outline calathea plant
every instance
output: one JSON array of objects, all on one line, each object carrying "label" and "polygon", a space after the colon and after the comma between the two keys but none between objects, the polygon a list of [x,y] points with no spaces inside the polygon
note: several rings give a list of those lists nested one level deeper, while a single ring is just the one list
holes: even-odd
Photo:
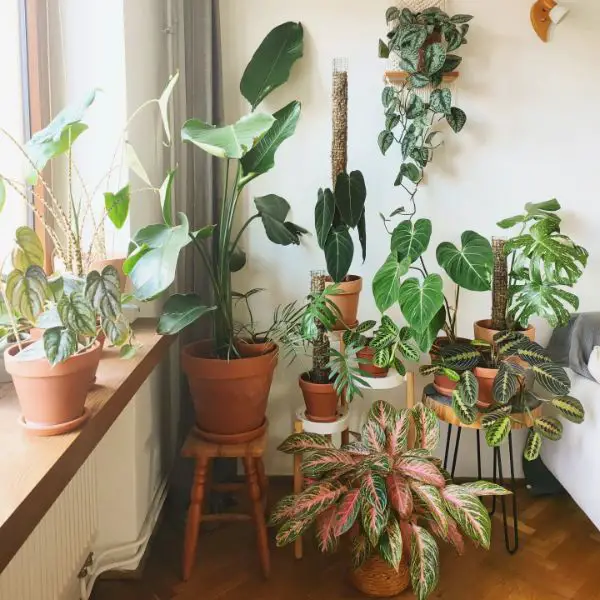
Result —
[{"label": "calathea plant", "polygon": [[[427,353],[442,329],[451,342],[456,340],[457,312],[461,289],[476,291],[489,291],[491,287],[493,256],[491,246],[487,239],[473,231],[465,231],[461,237],[462,244],[460,248],[450,242],[444,242],[437,247],[436,256],[439,265],[456,285],[454,297],[450,302],[444,295],[442,278],[439,274],[429,272],[423,255],[429,247],[432,231],[431,221],[427,219],[404,220],[391,233],[390,255],[373,278],[373,293],[377,307],[383,313],[397,303],[412,330],[420,350]],[[421,278],[407,277],[410,271],[418,274]]]},{"label": "calathea plant", "polygon": [[[585,411],[580,401],[569,395],[571,387],[569,377],[563,368],[554,363],[542,347],[519,332],[507,331],[495,334],[492,344],[477,339],[469,345],[463,344],[451,345],[441,348],[438,360],[431,365],[420,368],[423,375],[441,373],[459,382],[452,396],[452,407],[457,417],[465,424],[473,424],[481,413],[487,443],[491,446],[499,446],[506,440],[514,423],[526,424],[531,427],[523,456],[528,460],[535,460],[539,455],[544,437],[555,442],[561,439],[563,427],[559,420],[551,416],[534,416],[531,411],[543,403],[551,406],[563,417],[575,423],[582,423],[585,417]],[[478,375],[478,367],[495,370],[490,398],[483,398],[479,388],[483,384]],[[551,397],[539,394],[531,384],[533,380]]]},{"label": "calathea plant", "polygon": [[452,91],[442,85],[444,75],[456,70],[462,61],[461,57],[452,53],[465,44],[471,15],[449,15],[437,8],[430,8],[417,14],[406,7],[402,10],[392,6],[387,12],[386,19],[391,26],[387,43],[380,41],[380,57],[387,58],[392,54],[398,58],[401,68],[407,72],[407,77],[397,86],[385,86],[382,95],[382,101],[385,112],[385,129],[379,134],[378,143],[381,151],[385,156],[395,142],[399,144],[402,156],[402,162],[394,185],[403,187],[409,196],[410,208],[400,207],[392,214],[414,215],[416,211],[415,198],[423,178],[424,171],[433,158],[434,151],[440,144],[436,139],[438,122],[445,120],[456,133],[460,132],[466,124],[467,118],[463,110],[453,105]]},{"label": "calathea plant", "polygon": [[[280,447],[281,451],[291,454],[304,453],[302,471],[311,483],[301,494],[286,497],[278,503],[271,516],[270,524],[280,526],[276,538],[278,547],[289,544],[303,534],[315,521],[317,538],[321,551],[335,550],[341,536],[348,534],[352,537],[352,553],[355,566],[359,566],[376,553],[396,571],[404,557],[408,557],[412,587],[418,599],[425,599],[433,593],[439,581],[439,553],[436,538],[449,542],[461,554],[464,549],[464,537],[471,539],[478,546],[489,549],[491,528],[490,516],[477,496],[507,494],[500,486],[483,481],[455,486],[432,453],[439,440],[439,426],[437,418],[431,410],[419,404],[411,411],[404,409],[398,411],[388,403],[379,400],[372,407],[362,431],[362,439],[338,449],[324,436],[303,433],[290,436]],[[416,444],[412,449],[407,446],[411,423],[415,426]]]},{"label": "calathea plant", "polygon": [[[159,333],[174,334],[209,312],[214,316],[214,354],[221,358],[237,358],[233,309],[234,291],[232,287],[232,274],[246,266],[246,256],[240,245],[243,234],[252,222],[260,220],[269,239],[279,245],[298,244],[305,230],[287,220],[291,205],[283,198],[272,194],[254,199],[256,213],[250,217],[238,232],[234,235],[234,222],[247,184],[274,168],[276,151],[282,143],[294,133],[301,109],[299,101],[293,101],[272,115],[257,110],[262,101],[275,89],[287,81],[293,65],[303,54],[303,30],[301,24],[289,22],[277,27],[267,35],[247,66],[240,84],[241,92],[251,105],[251,112],[232,125],[218,126],[194,119],[185,122],[182,131],[183,140],[222,160],[225,185],[219,204],[217,223],[191,232],[187,216],[180,212],[174,219],[170,187],[163,198],[163,223],[143,228],[134,236],[125,270],[130,276],[136,297],[143,301],[155,298],[173,283],[179,254],[189,243],[193,246],[209,276],[214,300],[214,306],[207,306],[197,294],[176,294],[167,301],[159,325]],[[207,243],[212,237],[212,249]]]}]

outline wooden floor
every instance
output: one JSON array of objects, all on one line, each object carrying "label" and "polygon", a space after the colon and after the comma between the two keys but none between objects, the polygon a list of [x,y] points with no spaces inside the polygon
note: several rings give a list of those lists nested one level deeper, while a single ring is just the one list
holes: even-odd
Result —
[{"label": "wooden floor", "polygon": [[[343,551],[330,556],[320,554],[308,538],[306,545],[306,557],[301,561],[294,561],[292,548],[277,549],[272,545],[272,575],[268,582],[261,579],[252,528],[249,524],[229,524],[201,533],[196,568],[190,581],[184,585],[179,579],[183,523],[166,518],[158,531],[141,581],[102,581],[97,584],[92,600],[327,600],[350,599],[362,597],[346,583],[347,557]],[[514,557],[505,552],[501,519],[493,518],[494,533],[490,552],[469,548],[464,556],[458,558],[449,547],[443,546],[440,584],[432,599],[463,600],[600,600],[600,534],[569,497],[532,499],[525,489],[519,491],[521,548]],[[399,598],[415,598],[408,591]]]}]

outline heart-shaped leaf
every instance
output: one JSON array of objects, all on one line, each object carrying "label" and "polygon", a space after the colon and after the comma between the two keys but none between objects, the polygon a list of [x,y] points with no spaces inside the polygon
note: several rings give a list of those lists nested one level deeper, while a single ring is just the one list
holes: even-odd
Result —
[{"label": "heart-shaped leaf", "polygon": [[124,345],[129,340],[131,331],[128,323],[123,316],[116,318],[106,318],[102,319],[102,328],[111,345],[119,347]]},{"label": "heart-shaped leaf", "polygon": [[335,203],[344,222],[349,228],[356,228],[363,213],[367,194],[364,178],[360,171],[354,171],[349,174],[343,172],[339,174],[336,180],[335,191]]},{"label": "heart-shaped leaf", "polygon": [[173,335],[178,333],[186,327],[193,323],[206,314],[215,310],[217,307],[209,307],[204,304],[199,296],[195,294],[177,294],[170,297],[168,301],[166,302],[158,324],[157,332],[163,335]]},{"label": "heart-shaped leaf", "polygon": [[401,286],[399,292],[399,300],[402,312],[408,323],[412,327],[418,332],[422,332],[427,327],[444,303],[443,284],[441,277],[435,273],[426,277],[423,281],[413,278],[406,280]]},{"label": "heart-shaped leaf", "polygon": [[15,238],[16,246],[12,253],[12,261],[15,269],[25,272],[29,266],[36,265],[42,267],[44,266],[44,250],[40,239],[36,233],[29,227],[24,226],[17,228],[15,234]]},{"label": "heart-shaped leaf", "polygon": [[348,273],[353,260],[354,248],[352,239],[346,227],[341,226],[331,230],[325,244],[324,249],[328,272],[335,283],[339,283],[345,278]]},{"label": "heart-shaped leaf", "polygon": [[384,313],[394,304],[398,301],[400,290],[400,279],[408,272],[410,265],[410,259],[406,258],[402,260],[398,260],[398,254],[392,253],[374,277],[372,286],[374,299],[377,307],[380,312]]},{"label": "heart-shaped leaf", "polygon": [[452,107],[449,113],[446,114],[446,119],[452,129],[455,133],[459,133],[464,127],[467,121],[467,117],[463,110],[457,107]]},{"label": "heart-shaped leaf", "polygon": [[85,297],[95,310],[104,318],[117,318],[121,313],[121,294],[119,274],[113,266],[109,265],[103,269],[101,274],[97,271],[92,271],[86,276]]},{"label": "heart-shaped leaf", "polygon": [[77,349],[77,338],[75,332],[69,329],[58,327],[46,329],[43,336],[44,352],[51,366],[54,366],[65,361],[76,353]]},{"label": "heart-shaped leaf", "polygon": [[434,112],[446,115],[450,113],[451,109],[452,96],[451,91],[447,88],[440,88],[432,91],[430,99],[430,107]]},{"label": "heart-shaped leaf", "polygon": [[331,190],[329,189],[320,189],[318,193],[318,200],[315,209],[315,228],[317,235],[317,239],[320,247],[323,248],[333,224],[335,209],[335,199]]},{"label": "heart-shaped leaf", "polygon": [[129,184],[115,193],[107,192],[104,195],[105,209],[108,217],[113,224],[117,229],[121,229],[125,223],[129,214],[130,196],[130,187]]},{"label": "heart-shaped leaf", "polygon": [[39,315],[43,313],[45,302],[49,298],[50,291],[45,273],[41,267],[37,265],[28,266],[24,274],[21,270],[13,270],[7,277],[5,293],[12,308],[16,313],[24,318],[30,323],[35,323]]},{"label": "heart-shaped leaf", "polygon": [[415,262],[428,248],[432,232],[432,225],[430,219],[419,219],[415,221],[407,220],[400,223],[393,231],[391,243],[391,250],[399,255],[400,259],[408,258],[411,264]]},{"label": "heart-shaped leaf", "polygon": [[378,139],[378,143],[381,153],[385,155],[394,142],[394,135],[392,131],[388,130],[384,130],[379,134]]},{"label": "heart-shaped leaf", "polygon": [[74,292],[69,296],[63,296],[57,306],[58,312],[62,323],[76,334],[86,336],[94,336],[96,333],[96,315],[91,305],[81,292]]},{"label": "heart-shaped leaf", "polygon": [[285,220],[291,208],[288,202],[279,196],[273,194],[261,197],[255,199],[255,205],[262,220],[267,236],[273,243],[285,246],[292,244],[299,245],[301,235],[306,231],[301,228],[290,228]]},{"label": "heart-shaped leaf", "polygon": [[435,43],[426,47],[424,56],[425,68],[428,74],[431,75],[441,70],[446,60],[446,51],[443,45],[439,43]]},{"label": "heart-shaped leaf", "polygon": [[455,245],[449,242],[445,242],[439,245],[437,251],[437,261],[454,282],[463,288],[473,291],[489,291],[491,287],[491,282],[493,266],[493,253],[490,242],[482,236],[472,231],[466,231],[461,235],[462,249],[458,249]]},{"label": "heart-shaped leaf", "polygon": [[415,339],[421,352],[425,353],[429,352],[433,344],[439,333],[443,328],[446,318],[446,311],[443,305],[435,316],[425,329],[421,332],[416,332]]}]

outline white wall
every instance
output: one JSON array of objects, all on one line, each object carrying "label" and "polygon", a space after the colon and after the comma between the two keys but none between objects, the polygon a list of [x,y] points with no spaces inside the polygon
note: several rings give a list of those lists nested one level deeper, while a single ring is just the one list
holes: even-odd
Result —
[{"label": "white wall", "polygon": [[[597,310],[596,280],[600,270],[598,231],[600,204],[596,199],[599,177],[593,134],[600,131],[600,114],[597,110],[600,80],[594,76],[600,41],[600,3],[589,1],[565,2],[573,10],[546,45],[532,31],[529,19],[530,1],[504,0],[501,5],[483,0],[449,0],[448,11],[474,14],[462,65],[457,102],[469,115],[467,127],[459,136],[447,135],[447,143],[428,170],[428,183],[419,194],[419,215],[433,219],[434,233],[427,264],[435,265],[435,248],[442,240],[458,241],[462,230],[473,229],[487,235],[500,234],[494,224],[501,218],[520,212],[525,202],[558,197],[565,209],[564,229],[591,252],[590,265],[578,288],[582,310]],[[346,55],[350,62],[349,168],[363,170],[368,188],[367,212],[369,243],[367,262],[361,266],[358,256],[352,270],[365,278],[366,288],[361,297],[360,319],[378,317],[370,292],[371,278],[387,256],[389,240],[378,217],[379,211],[388,214],[406,200],[393,184],[399,163],[398,156],[381,157],[375,140],[384,123],[380,101],[384,64],[377,57],[377,41],[386,31],[384,16],[390,0],[305,0],[301,2],[221,0],[226,121],[233,121],[247,110],[239,91],[239,81],[244,68],[263,36],[274,26],[287,20],[301,21],[305,28],[305,57],[295,68],[290,82],[270,97],[263,108],[274,111],[295,97],[303,102],[303,114],[296,133],[278,152],[276,169],[249,185],[246,205],[250,211],[252,197],[268,193],[279,193],[292,204],[294,221],[312,230],[317,188],[329,184],[331,60]],[[270,290],[255,307],[260,317],[267,320],[274,305],[303,297],[308,291],[309,271],[325,264],[314,238],[304,243],[302,248],[274,248],[256,223],[245,240],[250,265],[236,283],[237,288],[265,287]],[[267,466],[271,473],[290,472],[290,461],[274,449],[290,431],[291,411],[303,403],[295,378],[308,363],[279,367],[269,407],[271,446]],[[461,306],[459,333],[469,336],[473,320],[489,316],[490,294],[467,294]],[[474,450],[465,446],[463,474],[472,473]]]}]

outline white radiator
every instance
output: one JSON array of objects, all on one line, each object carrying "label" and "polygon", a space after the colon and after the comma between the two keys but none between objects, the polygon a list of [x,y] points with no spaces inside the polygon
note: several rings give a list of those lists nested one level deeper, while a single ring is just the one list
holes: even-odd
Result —
[{"label": "white radiator", "polygon": [[0,575],[0,600],[79,600],[78,574],[85,562],[98,529],[97,473],[95,453],[92,453],[41,521],[9,564]]}]

